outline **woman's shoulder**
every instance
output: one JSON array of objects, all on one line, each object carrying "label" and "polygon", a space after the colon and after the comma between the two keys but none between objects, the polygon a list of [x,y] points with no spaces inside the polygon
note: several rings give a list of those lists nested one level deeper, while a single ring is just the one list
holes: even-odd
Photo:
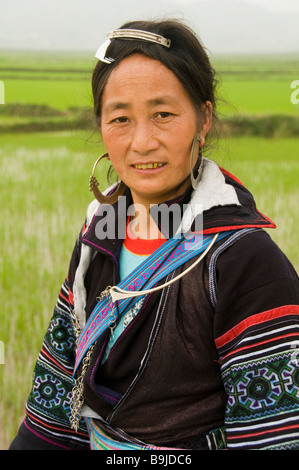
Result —
[{"label": "woman's shoulder", "polygon": [[279,309],[284,308],[292,315],[294,306],[299,306],[299,282],[297,273],[292,264],[266,231],[258,229],[246,232],[220,253],[216,260],[211,259],[209,276],[210,298],[215,311],[217,320],[215,328],[216,337],[220,336],[243,321],[255,315],[264,315],[266,319],[269,311],[281,313]]},{"label": "woman's shoulder", "polygon": [[225,265],[234,263],[233,266],[240,269],[245,266],[250,266],[256,270],[258,266],[267,271],[278,270],[285,273],[285,275],[297,276],[294,268],[283,251],[280,248],[271,237],[269,233],[263,229],[248,229],[238,231],[229,238],[232,240],[225,245],[225,241],[219,249],[219,263]]},{"label": "woman's shoulder", "polygon": [[92,220],[98,209],[100,204],[95,198],[88,206],[87,208],[86,217],[86,226],[89,226],[92,221]]}]

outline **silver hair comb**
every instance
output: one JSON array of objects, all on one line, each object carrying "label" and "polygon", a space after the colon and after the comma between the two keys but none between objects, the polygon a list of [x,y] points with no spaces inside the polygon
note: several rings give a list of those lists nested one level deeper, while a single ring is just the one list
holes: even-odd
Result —
[{"label": "silver hair comb", "polygon": [[119,29],[108,33],[107,38],[104,42],[98,49],[95,55],[97,59],[105,63],[110,64],[116,60],[110,57],[106,57],[106,52],[111,42],[111,40],[116,38],[121,39],[130,40],[134,39],[146,41],[162,45],[163,46],[169,48],[171,44],[171,40],[167,39],[160,35],[146,31],[141,30],[129,29]]}]

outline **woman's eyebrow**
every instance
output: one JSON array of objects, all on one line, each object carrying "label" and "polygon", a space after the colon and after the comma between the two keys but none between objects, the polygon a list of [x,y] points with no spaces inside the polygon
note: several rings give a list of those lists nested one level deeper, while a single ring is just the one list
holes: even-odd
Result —
[{"label": "woman's eyebrow", "polygon": [[153,106],[167,104],[173,104],[177,102],[177,101],[176,97],[166,95],[164,96],[159,97],[149,100],[148,103],[149,105]]},{"label": "woman's eyebrow", "polygon": [[130,105],[129,103],[121,102],[110,102],[112,103],[108,103],[104,108],[107,112],[109,112],[120,109],[127,109],[131,106]]},{"label": "woman's eyebrow", "polygon": [[[154,98],[147,101],[147,105],[151,106],[152,107],[160,105],[171,104],[175,104],[177,101],[176,97],[166,95],[160,97]],[[128,109],[132,106],[129,102],[125,102],[117,101],[118,102],[114,102],[108,103],[105,107],[105,112],[109,112],[121,109]]]}]

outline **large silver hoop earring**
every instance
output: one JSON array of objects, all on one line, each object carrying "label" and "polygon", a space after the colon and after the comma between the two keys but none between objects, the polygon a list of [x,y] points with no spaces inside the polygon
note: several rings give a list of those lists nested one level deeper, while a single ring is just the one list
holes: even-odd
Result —
[{"label": "large silver hoop earring", "polygon": [[203,159],[202,148],[200,145],[199,154],[198,152],[199,166],[197,171],[197,175],[195,178],[194,174],[193,165],[193,161],[194,149],[197,142],[201,143],[201,139],[199,133],[196,133],[196,134],[193,140],[192,145],[191,154],[190,165],[191,183],[194,190],[196,190],[201,179],[202,172],[203,166]]},{"label": "large silver hoop earring", "polygon": [[107,196],[103,195],[100,191],[99,188],[99,184],[95,176],[94,175],[95,170],[98,164],[103,158],[107,158],[109,153],[105,153],[97,159],[95,163],[92,171],[92,175],[90,176],[89,189],[91,191],[92,191],[96,199],[102,204],[113,204],[117,201],[119,197],[123,195],[126,185],[121,180],[116,190],[111,195]]}]

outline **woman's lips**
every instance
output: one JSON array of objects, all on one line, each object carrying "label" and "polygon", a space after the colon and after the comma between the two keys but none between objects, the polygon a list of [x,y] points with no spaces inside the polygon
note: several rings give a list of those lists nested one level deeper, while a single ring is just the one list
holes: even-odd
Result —
[{"label": "woman's lips", "polygon": [[156,169],[161,167],[165,165],[165,163],[162,163],[155,162],[151,163],[147,163],[137,164],[131,165],[136,169],[141,170],[152,169]]}]

